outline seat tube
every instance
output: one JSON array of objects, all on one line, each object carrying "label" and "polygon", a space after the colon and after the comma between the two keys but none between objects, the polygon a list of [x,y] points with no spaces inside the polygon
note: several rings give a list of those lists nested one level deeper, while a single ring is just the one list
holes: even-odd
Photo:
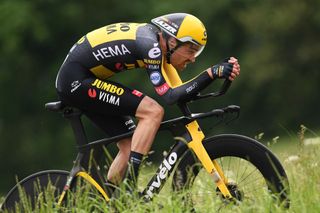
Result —
[{"label": "seat tube", "polygon": [[208,173],[211,175],[214,181],[221,192],[226,198],[232,198],[232,196],[226,185],[224,181],[224,176],[220,167],[217,163],[218,162],[213,162],[204,147],[202,143],[203,138],[204,140],[204,135],[199,126],[196,120],[192,122],[186,125],[186,127],[188,131],[192,138],[192,139],[193,140],[188,143],[188,147],[193,150],[199,160]]},{"label": "seat tube", "polygon": [[80,146],[87,144],[87,137],[85,133],[85,132],[81,119],[81,113],[79,112],[73,112],[64,116],[70,121],[72,128],[76,141],[77,145]]}]

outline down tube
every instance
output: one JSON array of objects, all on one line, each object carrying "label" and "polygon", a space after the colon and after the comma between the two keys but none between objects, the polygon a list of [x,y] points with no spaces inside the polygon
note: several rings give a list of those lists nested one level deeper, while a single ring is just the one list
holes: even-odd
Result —
[{"label": "down tube", "polygon": [[152,199],[154,194],[158,194],[166,182],[166,181],[171,174],[179,160],[185,152],[185,151],[189,149],[187,145],[184,142],[178,141],[170,150],[168,154],[164,159],[157,170],[155,174],[149,182],[147,186],[143,192],[143,196],[147,199],[150,200]]}]

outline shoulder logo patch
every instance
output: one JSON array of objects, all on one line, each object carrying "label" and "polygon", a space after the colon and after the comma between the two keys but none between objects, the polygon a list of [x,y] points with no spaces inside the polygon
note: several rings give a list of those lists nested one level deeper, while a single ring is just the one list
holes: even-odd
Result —
[{"label": "shoulder logo patch", "polygon": [[160,56],[161,55],[161,51],[159,47],[158,48],[159,43],[154,43],[154,47],[153,48],[149,50],[148,55],[150,58],[156,58]]},{"label": "shoulder logo patch", "polygon": [[162,78],[161,79],[161,74],[159,72],[155,71],[156,72],[152,72],[150,75],[150,79],[153,85],[158,85],[160,82]]}]

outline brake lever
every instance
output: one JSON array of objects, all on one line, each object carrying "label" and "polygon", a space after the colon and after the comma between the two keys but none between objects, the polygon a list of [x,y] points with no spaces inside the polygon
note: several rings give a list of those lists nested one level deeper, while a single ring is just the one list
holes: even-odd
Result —
[{"label": "brake lever", "polygon": [[234,105],[230,105],[222,109],[223,111],[229,113],[240,112],[240,106]]},{"label": "brake lever", "polygon": [[236,116],[235,116],[229,120],[225,122],[226,124],[227,125],[233,121],[239,118],[240,114],[240,106],[234,105],[230,105],[228,106],[224,108],[223,107],[224,112],[234,114],[232,113],[236,113]]}]

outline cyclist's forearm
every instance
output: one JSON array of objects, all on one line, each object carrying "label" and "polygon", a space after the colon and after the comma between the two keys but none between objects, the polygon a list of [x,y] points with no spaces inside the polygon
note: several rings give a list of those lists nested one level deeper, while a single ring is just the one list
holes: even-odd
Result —
[{"label": "cyclist's forearm", "polygon": [[178,87],[174,88],[170,88],[168,92],[164,95],[162,96],[168,104],[173,104],[179,101],[191,99],[193,97],[210,84],[213,80],[210,76],[206,69],[205,70],[197,76],[191,80]]}]

